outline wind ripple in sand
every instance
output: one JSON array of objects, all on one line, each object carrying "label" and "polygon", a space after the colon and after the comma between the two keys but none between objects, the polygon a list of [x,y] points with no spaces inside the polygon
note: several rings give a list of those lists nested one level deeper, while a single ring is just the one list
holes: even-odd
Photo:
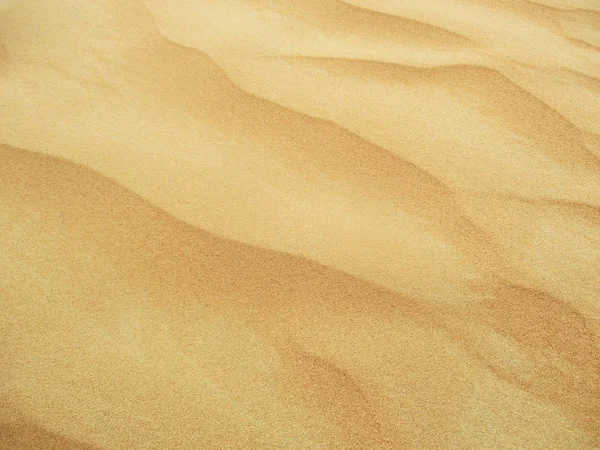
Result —
[{"label": "wind ripple in sand", "polygon": [[309,0],[302,2],[261,0],[141,2],[16,1],[0,4],[0,139],[1,275],[1,448],[517,448],[574,449],[600,447],[600,135],[598,16],[591,1],[449,0],[442,2]]}]

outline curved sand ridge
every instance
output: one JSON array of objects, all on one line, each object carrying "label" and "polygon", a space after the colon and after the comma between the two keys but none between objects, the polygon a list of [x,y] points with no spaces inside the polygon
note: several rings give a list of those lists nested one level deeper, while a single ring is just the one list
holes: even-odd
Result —
[{"label": "curved sand ridge", "polygon": [[443,448],[596,449],[600,442],[600,10],[592,1],[448,0],[443,2],[292,0],[77,2],[73,0],[14,1],[0,8],[0,153],[1,257],[1,448]]}]

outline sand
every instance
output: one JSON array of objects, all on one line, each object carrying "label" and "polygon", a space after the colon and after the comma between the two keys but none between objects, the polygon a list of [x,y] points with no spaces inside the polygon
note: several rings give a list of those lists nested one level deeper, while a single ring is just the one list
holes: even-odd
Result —
[{"label": "sand", "polygon": [[600,4],[594,0],[0,0],[0,448],[9,450],[80,449],[508,449],[572,450],[600,448]]}]

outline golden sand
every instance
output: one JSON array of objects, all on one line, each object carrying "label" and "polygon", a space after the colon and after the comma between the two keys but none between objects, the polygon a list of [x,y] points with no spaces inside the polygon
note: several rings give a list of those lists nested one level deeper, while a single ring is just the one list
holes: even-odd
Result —
[{"label": "golden sand", "polygon": [[9,450],[128,449],[510,449],[571,450],[600,448],[600,2],[589,0],[4,0],[0,2],[0,448]]}]

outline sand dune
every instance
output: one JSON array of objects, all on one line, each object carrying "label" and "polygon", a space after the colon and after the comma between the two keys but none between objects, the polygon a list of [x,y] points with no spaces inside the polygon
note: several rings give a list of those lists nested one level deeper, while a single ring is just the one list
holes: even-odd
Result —
[{"label": "sand dune", "polygon": [[443,0],[328,0],[134,1],[17,0],[0,2],[0,404],[0,449],[388,448],[395,449],[600,449],[600,7],[591,0]]}]

